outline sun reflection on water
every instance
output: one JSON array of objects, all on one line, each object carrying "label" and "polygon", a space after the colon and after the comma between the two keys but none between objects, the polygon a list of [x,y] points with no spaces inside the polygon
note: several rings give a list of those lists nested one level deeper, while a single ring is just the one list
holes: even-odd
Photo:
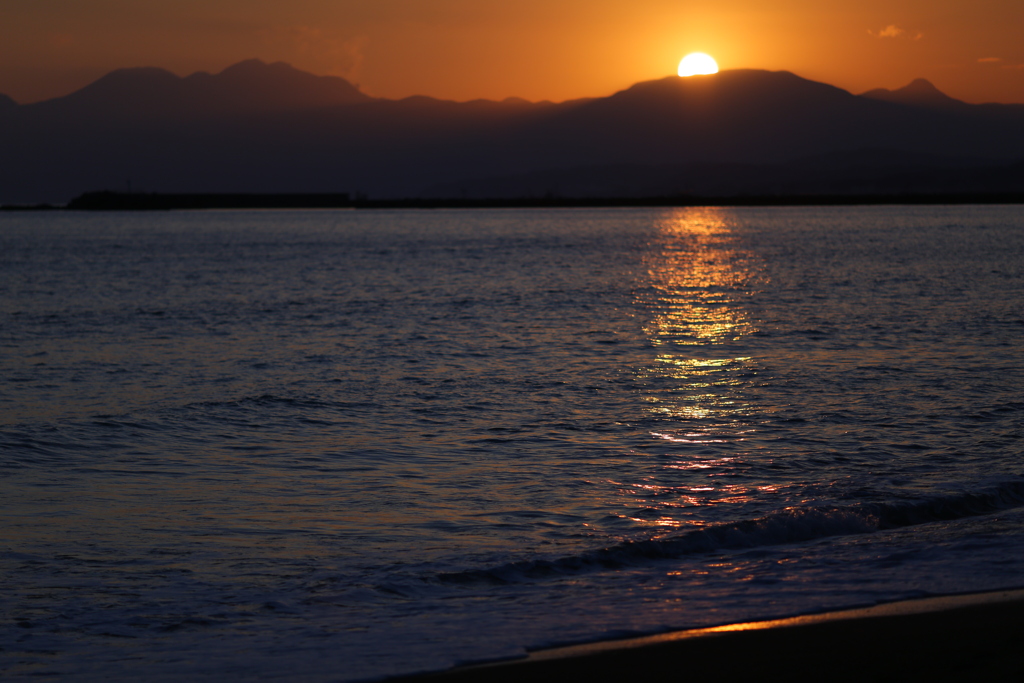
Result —
[{"label": "sun reflection on water", "polygon": [[753,411],[744,388],[757,379],[757,363],[744,343],[757,329],[746,305],[761,276],[761,264],[743,248],[735,231],[737,220],[733,210],[718,208],[685,208],[666,214],[660,225],[660,240],[652,249],[646,263],[648,286],[636,301],[648,314],[645,332],[656,352],[651,362],[636,371],[653,444],[650,452],[661,455],[654,471],[648,469],[640,481],[620,484],[632,510],[625,516],[649,528],[669,530],[706,524],[709,518],[699,511],[726,504],[741,504],[759,495],[757,485],[730,480],[742,467],[745,441],[754,428],[742,418]]},{"label": "sun reflection on water", "polygon": [[649,412],[675,418],[704,420],[736,413],[745,409],[728,388],[741,386],[752,372],[753,359],[746,355],[729,353],[745,337],[757,331],[744,305],[757,274],[753,259],[739,248],[732,229],[735,219],[728,209],[708,207],[679,209],[661,221],[662,243],[650,256],[647,265],[650,284],[649,299],[639,302],[654,314],[644,329],[652,344],[660,349],[654,364],[638,373],[649,389],[645,394]]},{"label": "sun reflection on water", "polygon": [[752,276],[748,257],[735,247],[736,236],[731,232],[732,214],[727,209],[707,207],[680,209],[661,222],[663,240],[661,249],[655,252],[648,263],[648,270],[661,310],[647,326],[647,332],[654,344],[693,345],[719,344],[737,340],[753,331],[751,322],[739,304],[741,295]]}]

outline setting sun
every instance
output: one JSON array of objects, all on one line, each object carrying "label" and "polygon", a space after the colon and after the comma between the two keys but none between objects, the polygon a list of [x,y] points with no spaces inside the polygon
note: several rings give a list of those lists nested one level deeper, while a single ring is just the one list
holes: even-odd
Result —
[{"label": "setting sun", "polygon": [[711,56],[703,53],[691,53],[686,56],[680,61],[678,69],[678,76],[683,77],[718,73],[719,69],[717,63]]}]

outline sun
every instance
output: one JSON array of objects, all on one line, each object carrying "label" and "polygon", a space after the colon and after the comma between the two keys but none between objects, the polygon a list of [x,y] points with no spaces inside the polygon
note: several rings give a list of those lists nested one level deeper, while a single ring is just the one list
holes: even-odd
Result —
[{"label": "sun", "polygon": [[679,77],[686,77],[696,75],[716,74],[719,70],[716,61],[710,56],[704,53],[690,53],[679,62],[678,73]]}]

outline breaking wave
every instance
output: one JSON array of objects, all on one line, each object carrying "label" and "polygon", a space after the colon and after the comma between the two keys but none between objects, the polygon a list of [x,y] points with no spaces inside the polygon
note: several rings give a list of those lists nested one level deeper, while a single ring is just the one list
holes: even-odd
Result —
[{"label": "breaking wave", "polygon": [[621,568],[708,552],[775,546],[837,536],[868,533],[942,521],[950,521],[1024,506],[1024,480],[1012,480],[981,491],[936,497],[913,502],[864,504],[830,507],[788,508],[759,518],[715,525],[649,540],[623,542],[611,546],[551,560],[524,560],[489,568],[439,574],[438,579],[447,584],[507,584],[600,570]]}]

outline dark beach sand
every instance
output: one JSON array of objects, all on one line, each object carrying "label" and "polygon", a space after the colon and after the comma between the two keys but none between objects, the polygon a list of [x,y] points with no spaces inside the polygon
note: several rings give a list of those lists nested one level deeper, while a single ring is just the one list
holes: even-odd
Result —
[{"label": "dark beach sand", "polygon": [[874,607],[777,620],[670,633],[661,635],[539,651],[522,660],[454,669],[446,672],[402,679],[443,683],[577,681],[592,683],[599,681],[751,681],[777,680],[782,681],[971,681],[1024,683],[1024,589],[888,603]]}]

